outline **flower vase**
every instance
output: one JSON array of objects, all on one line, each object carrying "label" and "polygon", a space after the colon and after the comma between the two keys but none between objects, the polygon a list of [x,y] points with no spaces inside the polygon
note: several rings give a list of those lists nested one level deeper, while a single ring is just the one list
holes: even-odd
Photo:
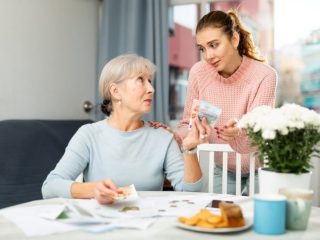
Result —
[{"label": "flower vase", "polygon": [[262,194],[278,194],[279,189],[282,188],[295,188],[310,189],[311,179],[312,172],[311,171],[300,174],[286,173],[282,173],[274,172],[270,170],[267,169],[269,168],[259,168],[258,173],[259,171],[259,192]]}]

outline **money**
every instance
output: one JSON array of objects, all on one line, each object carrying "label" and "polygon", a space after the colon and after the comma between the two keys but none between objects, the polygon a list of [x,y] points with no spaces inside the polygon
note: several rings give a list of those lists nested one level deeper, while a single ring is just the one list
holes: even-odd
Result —
[{"label": "money", "polygon": [[205,101],[194,99],[193,102],[191,110],[190,118],[188,128],[191,129],[193,121],[197,118],[195,117],[199,117],[200,121],[201,121],[203,117],[205,117],[210,125],[213,126],[215,125],[222,111],[221,108],[218,107]]},{"label": "money", "polygon": [[137,192],[136,191],[135,186],[133,184],[126,186],[118,188],[122,190],[122,193],[118,194],[118,196],[114,199],[117,200],[123,200],[137,198],[138,196]]}]

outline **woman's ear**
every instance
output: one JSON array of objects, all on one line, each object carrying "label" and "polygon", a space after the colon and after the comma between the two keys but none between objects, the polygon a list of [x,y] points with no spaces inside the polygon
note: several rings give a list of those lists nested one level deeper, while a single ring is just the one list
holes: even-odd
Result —
[{"label": "woman's ear", "polygon": [[121,99],[121,94],[119,90],[119,86],[117,84],[113,83],[111,83],[109,87],[109,89],[112,99],[119,100]]},{"label": "woman's ear", "polygon": [[238,32],[234,31],[233,34],[232,39],[231,39],[233,47],[236,49],[237,49],[240,41],[240,37]]}]

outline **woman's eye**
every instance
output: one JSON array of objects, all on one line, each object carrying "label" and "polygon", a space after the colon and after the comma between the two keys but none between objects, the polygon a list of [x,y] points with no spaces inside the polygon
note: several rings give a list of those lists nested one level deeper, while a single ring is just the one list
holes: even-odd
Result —
[{"label": "woman's eye", "polygon": [[137,80],[137,81],[142,83],[144,81],[142,77],[138,77]]},{"label": "woman's eye", "polygon": [[204,49],[200,47],[199,46],[199,51],[202,52],[204,51]]},{"label": "woman's eye", "polygon": [[211,46],[209,47],[213,48],[217,48],[219,44],[217,43],[213,43],[209,45]]}]

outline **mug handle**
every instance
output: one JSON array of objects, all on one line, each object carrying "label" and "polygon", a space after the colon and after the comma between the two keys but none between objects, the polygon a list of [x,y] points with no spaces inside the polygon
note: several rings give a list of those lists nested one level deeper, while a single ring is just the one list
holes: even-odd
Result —
[{"label": "mug handle", "polygon": [[301,216],[305,210],[306,206],[306,202],[304,200],[300,199],[296,199],[295,202],[296,200],[298,211],[298,215]]}]

